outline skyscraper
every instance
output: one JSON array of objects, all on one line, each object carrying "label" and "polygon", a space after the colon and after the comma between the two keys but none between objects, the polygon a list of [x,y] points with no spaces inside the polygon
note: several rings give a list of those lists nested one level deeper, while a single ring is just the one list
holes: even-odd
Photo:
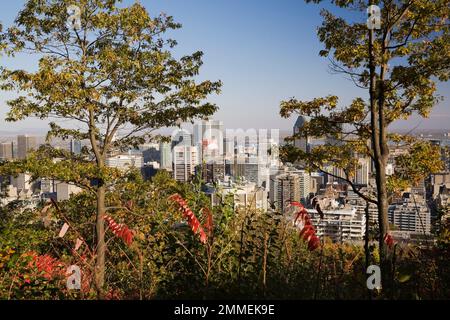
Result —
[{"label": "skyscraper", "polygon": [[170,143],[162,142],[159,147],[160,151],[160,168],[163,169],[167,170],[172,171],[172,156],[171,147]]},{"label": "skyscraper", "polygon": [[297,174],[287,173],[283,173],[277,175],[271,176],[270,183],[270,192],[269,194],[271,203],[274,203],[276,209],[280,210],[284,213],[291,202],[296,201],[296,202],[300,201],[301,196],[300,187],[300,178]]},{"label": "skyscraper", "polygon": [[173,148],[173,156],[174,172],[173,172],[175,180],[185,182],[190,180],[192,176],[195,172],[195,167],[199,164],[198,149],[197,147],[180,145],[178,145]]},{"label": "skyscraper", "polygon": [[316,181],[312,178],[311,179],[311,174],[307,172],[304,170],[298,170],[293,167],[289,167],[284,169],[286,173],[287,172],[297,175],[299,178],[299,185],[300,199],[305,205],[309,199],[310,194],[312,188],[311,187],[312,181]]},{"label": "skyscraper", "polygon": [[220,121],[210,120],[195,123],[194,128],[194,142],[193,140],[195,146],[201,146],[202,158],[210,156],[215,157],[223,154],[224,150],[224,146],[223,142],[224,138],[223,129],[223,123]]},{"label": "skyscraper", "polygon": [[172,141],[171,146],[172,150],[175,146],[192,146],[192,135],[187,130],[183,129],[179,129],[179,130],[175,132],[172,136]]},{"label": "skyscraper", "polygon": [[207,163],[205,162],[198,166],[202,171],[201,170],[203,180],[209,183],[211,182],[215,182],[219,181],[223,182],[225,179],[225,163],[223,159],[224,158],[222,158],[217,161],[211,161]]},{"label": "skyscraper", "polygon": [[[306,153],[309,149],[308,145],[309,141],[308,137],[305,135],[300,136],[302,137],[296,137],[294,140],[294,146],[304,151]],[[302,129],[306,122],[306,120],[303,116],[299,116],[296,121],[294,125],[293,130],[294,135],[299,134],[300,130]]]},{"label": "skyscraper", "polygon": [[33,150],[37,148],[37,141],[36,137],[32,136],[24,135],[19,135],[17,139],[18,139],[18,148],[17,155],[18,159],[24,159],[26,158],[29,151],[33,149]]},{"label": "skyscraper", "polygon": [[354,183],[360,185],[367,185],[369,184],[370,164],[370,159],[368,158],[359,158],[358,161],[358,165],[355,176]]},{"label": "skyscraper", "polygon": [[10,143],[1,143],[0,146],[0,160],[12,160],[13,158],[13,144],[12,142]]},{"label": "skyscraper", "polygon": [[81,154],[82,144],[81,146],[81,141],[73,139],[70,142],[70,152],[76,155],[77,155]]}]

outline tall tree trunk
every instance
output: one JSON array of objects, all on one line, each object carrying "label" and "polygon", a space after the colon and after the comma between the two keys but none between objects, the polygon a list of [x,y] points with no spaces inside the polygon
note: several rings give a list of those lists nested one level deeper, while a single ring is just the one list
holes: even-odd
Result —
[{"label": "tall tree trunk", "polygon": [[386,188],[386,182],[385,167],[384,161],[381,161],[381,164],[377,173],[378,205],[378,209],[379,237],[379,241],[380,265],[382,273],[382,285],[384,289],[388,289],[388,285],[390,281],[390,271],[391,269],[389,260],[388,251],[387,245],[385,241],[385,236],[388,232],[388,198]]},{"label": "tall tree trunk", "polygon": [[385,106],[386,94],[385,79],[388,66],[387,64],[389,53],[387,49],[388,43],[388,35],[389,31],[385,28],[382,41],[380,73],[377,88],[378,111],[379,131],[380,155],[380,169],[377,175],[379,178],[379,200],[379,207],[381,210],[379,215],[380,237],[380,243],[384,244],[380,247],[381,267],[384,271],[382,274],[382,283],[384,283],[385,291],[392,289],[392,286],[387,286],[393,283],[391,275],[392,273],[392,265],[387,250],[387,245],[384,240],[384,237],[389,233],[388,212],[388,206],[387,181],[386,170],[389,154],[389,149],[387,141],[387,123],[385,113]]},{"label": "tall tree trunk", "polygon": [[[375,56],[374,43],[374,30],[369,28],[369,63],[370,85],[369,94],[370,92],[370,108],[371,130],[372,146],[375,166],[377,191],[379,232],[379,243],[380,265],[382,276],[382,286],[386,285],[389,278],[389,266],[387,252],[387,246],[384,240],[385,235],[388,231],[388,223],[387,214],[388,206],[386,186],[386,174],[385,170],[387,161],[387,155],[386,146],[387,148],[384,115],[383,110],[379,110],[383,108],[384,100],[380,107],[379,99],[379,93],[377,89],[377,80]],[[369,5],[373,4],[373,0],[369,0]],[[382,129],[380,125],[384,127]]]},{"label": "tall tree trunk", "polygon": [[96,224],[97,246],[96,254],[95,275],[95,282],[97,294],[98,299],[104,299],[105,260],[106,247],[105,240],[104,213],[105,215],[105,187],[102,181],[99,181],[99,184],[97,192],[97,213]]},{"label": "tall tree trunk", "polygon": [[[365,214],[366,223],[365,226],[365,242],[364,246],[365,254],[365,273],[366,271],[370,265],[370,260],[371,254],[369,246],[370,236],[370,228],[369,211],[369,207],[370,205],[368,201],[366,201]],[[372,298],[371,290],[368,290],[368,297],[370,301]]]},{"label": "tall tree trunk", "polygon": [[[105,182],[100,178],[98,178],[97,193],[96,232],[97,242],[94,275],[94,281],[97,293],[97,299],[105,299],[104,291],[105,275],[105,256],[106,252],[104,218],[105,211],[105,197],[106,191]],[[100,171],[105,165],[105,155],[107,154],[108,146],[108,142],[106,139],[102,151],[99,145],[96,135],[97,129],[95,125],[95,119],[93,109],[89,107],[89,137],[92,148],[95,155],[97,167]]]}]

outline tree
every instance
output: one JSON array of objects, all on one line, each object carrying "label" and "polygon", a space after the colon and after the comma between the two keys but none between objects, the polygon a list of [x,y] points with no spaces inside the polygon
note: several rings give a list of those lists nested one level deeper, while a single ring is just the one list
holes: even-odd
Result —
[{"label": "tree", "polygon": [[[204,81],[198,83],[194,80],[202,64],[202,51],[177,59],[172,56],[171,50],[177,41],[163,37],[166,31],[182,27],[170,17],[164,14],[152,18],[143,6],[137,3],[128,7],[119,7],[119,0],[84,0],[76,2],[65,0],[29,0],[19,14],[15,22],[6,32],[10,55],[22,52],[38,55],[40,59],[37,71],[7,70],[3,72],[3,89],[19,91],[19,97],[8,102],[10,109],[6,121],[18,121],[28,117],[60,120],[51,122],[48,137],[70,138],[89,141],[89,146],[80,157],[47,147],[43,156],[37,155],[27,161],[28,167],[47,172],[47,176],[77,184],[95,193],[97,201],[96,212],[96,222],[97,250],[95,279],[98,296],[103,297],[106,247],[104,237],[105,195],[112,186],[114,181],[104,163],[111,152],[126,149],[156,137],[154,130],[177,125],[182,121],[208,117],[217,110],[217,106],[204,101],[208,95],[220,92],[221,82]],[[56,152],[60,161],[55,168],[48,156]],[[45,168],[37,161],[44,161]]]},{"label": "tree", "polygon": [[[327,137],[334,141],[313,149],[309,154],[290,146],[284,149],[287,160],[305,159],[310,169],[325,171],[325,166],[330,163],[344,171],[343,177],[363,199],[378,205],[379,245],[383,282],[386,287],[389,272],[388,249],[384,239],[388,232],[388,209],[389,191],[410,184],[427,173],[438,170],[441,166],[435,149],[422,141],[416,141],[410,137],[388,133],[388,126],[399,118],[407,119],[414,112],[426,118],[439,98],[436,94],[436,81],[448,81],[450,73],[450,36],[448,19],[450,12],[449,0],[368,0],[333,0],[333,5],[360,13],[364,17],[370,6],[375,5],[380,9],[381,29],[373,28],[376,10],[366,25],[366,17],[360,22],[353,22],[337,16],[326,10],[321,11],[324,21],[318,32],[320,40],[326,46],[319,54],[330,59],[332,71],[344,74],[352,80],[356,86],[367,90],[369,99],[355,98],[349,106],[338,108],[338,97],[333,95],[308,101],[300,101],[294,98],[281,103],[281,116],[288,117],[295,112],[312,118],[292,139],[306,135]],[[368,157],[374,162],[377,194],[375,198],[360,192],[353,182],[358,153]],[[386,174],[386,168],[389,157],[389,141],[411,146],[412,154],[407,161],[399,161],[396,174],[390,178]],[[322,0],[307,0],[319,4]]]}]

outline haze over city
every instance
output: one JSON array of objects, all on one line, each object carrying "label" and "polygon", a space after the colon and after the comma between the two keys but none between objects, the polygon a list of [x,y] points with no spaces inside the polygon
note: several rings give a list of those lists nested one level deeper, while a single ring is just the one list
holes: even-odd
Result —
[{"label": "haze over city", "polygon": [[[179,42],[174,52],[180,56],[200,50],[204,52],[204,64],[201,69],[199,78],[223,81],[222,94],[211,96],[210,101],[216,103],[220,108],[213,118],[224,122],[226,128],[273,128],[290,131],[295,118],[283,119],[279,116],[279,102],[294,96],[298,99],[305,100],[330,94],[339,96],[342,106],[350,102],[354,97],[361,96],[367,100],[367,92],[356,88],[353,83],[340,74],[330,74],[328,59],[319,56],[319,52],[322,48],[315,31],[322,21],[320,14],[321,7],[331,8],[331,4],[313,5],[307,4],[303,1],[291,0],[276,1],[268,0],[219,0],[215,1],[203,0],[190,1],[180,0],[146,0],[141,2],[153,16],[163,12],[173,16],[184,27],[168,33]],[[446,99],[436,106],[427,120],[414,115],[407,121],[398,121],[390,128],[394,130],[450,129],[450,83],[438,84],[438,94]],[[47,129],[47,121],[28,119],[14,123],[1,122],[0,131],[44,134]],[[10,68],[36,69],[39,58],[22,54],[14,59],[1,56],[2,64]],[[3,2],[0,19],[5,26],[11,23],[24,4],[24,0]],[[8,108],[5,101],[14,96],[10,93],[0,92],[0,116],[3,120]],[[365,15],[352,14],[333,8],[338,14],[359,21],[365,21]],[[123,1],[123,7],[132,4],[132,0]]]}]

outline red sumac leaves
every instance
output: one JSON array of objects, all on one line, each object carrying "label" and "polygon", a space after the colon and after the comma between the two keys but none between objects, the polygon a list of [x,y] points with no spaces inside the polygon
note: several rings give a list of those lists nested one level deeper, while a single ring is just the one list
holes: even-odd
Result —
[{"label": "red sumac leaves", "polygon": [[105,214],[104,218],[112,232],[114,233],[114,235],[120,238],[129,246],[132,244],[134,235],[133,231],[132,231],[124,224],[119,224],[114,221],[110,216],[106,215]]},{"label": "red sumac leaves", "polygon": [[291,202],[291,205],[297,207],[298,209],[296,217],[294,221],[295,225],[297,222],[301,225],[299,235],[302,239],[308,243],[308,250],[312,251],[316,249],[320,246],[320,241],[316,234],[315,230],[311,222],[311,220],[306,209],[301,203],[297,202]]},{"label": "red sumac leaves", "polygon": [[[200,241],[204,244],[206,244],[208,236],[205,231],[200,222],[193,212],[189,207],[186,201],[178,194],[173,195],[168,198],[178,204],[179,208],[183,215],[194,234],[200,234]],[[205,227],[208,231],[210,234],[212,230],[212,215],[207,208],[207,219]]]}]

